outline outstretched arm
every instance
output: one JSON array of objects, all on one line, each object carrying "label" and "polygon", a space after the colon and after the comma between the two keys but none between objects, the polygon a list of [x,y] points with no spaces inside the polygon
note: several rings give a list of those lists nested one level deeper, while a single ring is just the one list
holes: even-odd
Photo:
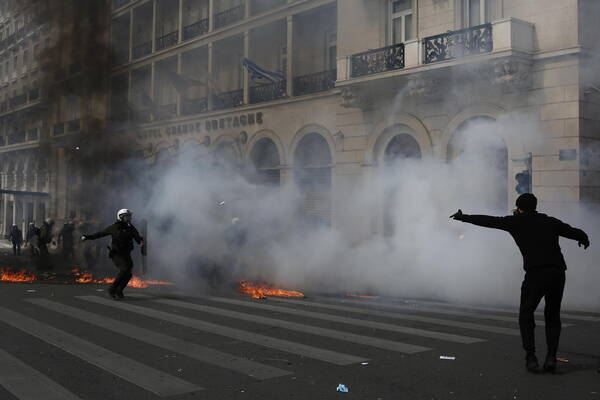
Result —
[{"label": "outstretched arm", "polygon": [[484,227],[504,230],[509,231],[511,227],[511,217],[499,217],[484,215],[471,215],[463,214],[459,208],[458,212],[450,216],[450,218],[460,221],[465,222]]},{"label": "outstretched arm", "polygon": [[81,239],[83,240],[81,241],[89,240],[93,240],[107,236],[111,234],[113,225],[110,225],[110,226],[101,231],[94,234],[88,235],[82,235]]},{"label": "outstretched arm", "polygon": [[586,250],[590,244],[589,239],[587,235],[583,230],[576,228],[572,227],[569,225],[557,219],[556,220],[558,224],[559,235],[566,238],[578,241],[579,247],[583,246]]}]

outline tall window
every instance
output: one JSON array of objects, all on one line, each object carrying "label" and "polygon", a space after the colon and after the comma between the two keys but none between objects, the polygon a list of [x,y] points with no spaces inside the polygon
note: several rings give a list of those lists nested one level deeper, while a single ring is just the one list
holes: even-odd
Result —
[{"label": "tall window", "polygon": [[390,23],[390,36],[392,44],[402,43],[413,38],[413,0],[391,0],[389,3],[389,14],[391,18]]},{"label": "tall window", "polygon": [[494,7],[496,6],[496,0],[462,0],[462,8],[463,26],[465,27],[476,26],[482,24],[491,22],[495,17]]},{"label": "tall window", "polygon": [[331,70],[336,69],[337,63],[337,31],[328,32],[326,36],[327,40],[326,46],[327,50],[326,59],[327,61],[326,70]]}]

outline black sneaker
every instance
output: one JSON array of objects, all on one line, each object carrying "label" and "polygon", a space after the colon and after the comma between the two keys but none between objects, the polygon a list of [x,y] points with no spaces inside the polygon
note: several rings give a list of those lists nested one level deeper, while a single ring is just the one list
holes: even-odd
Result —
[{"label": "black sneaker", "polygon": [[539,363],[537,357],[534,355],[527,355],[526,358],[526,367],[527,371],[532,372],[537,372],[539,367]]},{"label": "black sneaker", "polygon": [[123,289],[119,288],[117,288],[115,292],[117,298],[122,299],[124,299],[125,295],[124,297]]},{"label": "black sneaker", "polygon": [[543,366],[543,370],[546,372],[555,373],[557,368],[557,361],[556,357],[551,355],[547,355]]},{"label": "black sneaker", "polygon": [[107,290],[107,292],[110,298],[115,299],[116,299],[116,292],[114,288],[110,287]]}]

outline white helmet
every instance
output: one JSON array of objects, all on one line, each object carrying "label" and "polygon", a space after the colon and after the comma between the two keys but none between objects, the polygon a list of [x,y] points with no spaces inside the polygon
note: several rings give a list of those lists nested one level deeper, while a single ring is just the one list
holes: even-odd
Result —
[{"label": "white helmet", "polygon": [[117,213],[117,220],[122,221],[130,221],[132,216],[132,214],[131,210],[127,209],[120,209]]}]

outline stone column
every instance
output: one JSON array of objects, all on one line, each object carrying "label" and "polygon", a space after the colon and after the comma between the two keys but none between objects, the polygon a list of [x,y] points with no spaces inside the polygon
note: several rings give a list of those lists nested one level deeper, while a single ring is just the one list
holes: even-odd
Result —
[{"label": "stone column", "polygon": [[4,235],[8,233],[8,228],[7,230],[8,223],[7,218],[8,220],[8,206],[7,208],[8,199],[6,194],[2,194],[2,205],[3,221],[2,234]]},{"label": "stone column", "polygon": [[[248,72],[246,68],[242,67],[243,69],[243,99],[244,104],[249,104],[249,76]],[[244,57],[249,58],[250,35],[250,31],[244,31]],[[248,4],[248,1],[245,2]]]},{"label": "stone column", "polygon": [[286,53],[287,62],[285,74],[286,74],[286,93],[288,97],[293,97],[293,76],[294,72],[293,65],[294,60],[293,56],[294,32],[294,16],[287,16],[287,41],[286,45],[287,49],[287,55]]},{"label": "stone column", "polygon": [[179,8],[178,19],[179,23],[178,28],[178,43],[181,43],[183,40],[183,0],[179,0]]},{"label": "stone column", "polygon": [[128,61],[132,61],[133,59],[133,6],[129,11],[130,26],[129,39],[129,52]]},{"label": "stone column", "polygon": [[37,198],[34,198],[33,203],[33,210],[32,221],[37,225],[38,214],[39,202]]},{"label": "stone column", "polygon": [[[206,78],[206,83],[213,81],[213,75],[212,77],[213,69],[213,62],[214,64],[213,55],[214,51],[213,50],[213,46],[214,46],[213,42],[209,42],[207,48],[207,72],[208,76]],[[213,93],[213,87],[209,84],[207,89],[208,97],[208,109],[211,110],[213,109],[213,97],[216,93]],[[210,2],[212,8],[212,0]],[[212,20],[212,13],[210,19]]]},{"label": "stone column", "polygon": [[214,4],[214,0],[209,0],[208,16],[209,24],[209,32],[212,32],[214,29],[214,13],[215,9]]},{"label": "stone column", "polygon": [[152,50],[153,54],[155,52],[156,24],[156,15],[157,11],[156,0],[153,0],[153,8],[152,27]]}]

